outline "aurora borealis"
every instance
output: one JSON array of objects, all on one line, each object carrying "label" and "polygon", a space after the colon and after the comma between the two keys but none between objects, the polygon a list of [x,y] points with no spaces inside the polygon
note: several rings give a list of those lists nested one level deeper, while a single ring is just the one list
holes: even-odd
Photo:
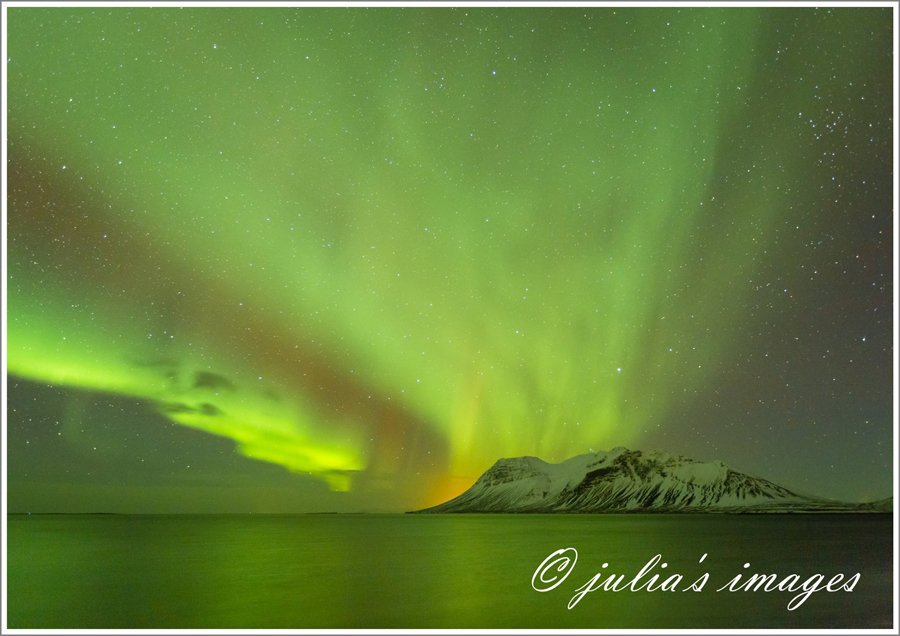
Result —
[{"label": "aurora borealis", "polygon": [[713,460],[816,494],[849,500],[890,496],[892,451],[892,15],[888,8],[597,8],[17,7],[8,8],[8,477],[10,510],[238,511],[399,510],[435,503],[461,491],[500,456],[537,455],[549,461],[616,446],[660,449]]}]

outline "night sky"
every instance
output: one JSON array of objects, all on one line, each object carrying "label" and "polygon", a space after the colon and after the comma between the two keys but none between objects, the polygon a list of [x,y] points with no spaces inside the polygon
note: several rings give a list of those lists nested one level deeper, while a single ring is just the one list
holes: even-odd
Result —
[{"label": "night sky", "polygon": [[891,11],[887,8],[601,8],[10,8],[8,18],[8,498],[10,511],[216,512],[401,511],[442,501],[466,488],[499,457],[535,455],[549,461],[620,446],[714,460],[806,493],[854,501],[887,497],[892,483],[892,138]]}]

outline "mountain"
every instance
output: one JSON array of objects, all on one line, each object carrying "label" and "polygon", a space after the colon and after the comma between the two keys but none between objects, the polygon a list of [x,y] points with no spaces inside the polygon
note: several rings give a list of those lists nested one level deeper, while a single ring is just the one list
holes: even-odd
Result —
[{"label": "mountain", "polygon": [[550,464],[536,457],[501,458],[464,493],[444,503],[418,512],[427,513],[498,512],[518,513],[679,512],[821,512],[878,511],[875,505],[848,504],[799,494],[769,481],[734,471],[720,461],[700,462],[680,456],[659,452],[643,452],[619,447],[610,451],[580,455],[557,464]]},{"label": "mountain", "polygon": [[876,512],[884,512],[888,513],[893,512],[893,497],[887,497],[887,498],[864,504],[866,508]]}]

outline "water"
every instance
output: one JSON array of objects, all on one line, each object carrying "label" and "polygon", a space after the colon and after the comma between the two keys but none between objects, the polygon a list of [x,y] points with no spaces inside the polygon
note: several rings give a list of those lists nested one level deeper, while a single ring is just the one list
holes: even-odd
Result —
[{"label": "water", "polygon": [[[8,619],[10,628],[630,628],[679,628],[892,627],[892,518],[888,515],[374,515],[221,516],[13,515],[8,517]],[[794,594],[787,592],[715,592],[740,572],[799,574],[802,582],[814,574],[862,574],[853,592],[816,592],[794,612],[785,608]],[[683,574],[682,590],[707,571],[710,579],[701,592],[597,591],[587,595],[571,611],[565,607],[577,588],[598,572],[626,574],[626,583],[656,553],[669,565],[649,573]],[[532,574],[548,554],[562,547],[575,547],[579,558],[568,578],[555,589],[541,594],[532,589]]]}]

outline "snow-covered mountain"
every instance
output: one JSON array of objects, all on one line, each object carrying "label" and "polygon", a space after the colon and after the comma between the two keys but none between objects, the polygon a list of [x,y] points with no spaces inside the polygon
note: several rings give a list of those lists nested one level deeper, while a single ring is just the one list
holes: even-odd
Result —
[{"label": "snow-covered mountain", "polygon": [[471,512],[562,512],[579,513],[602,512],[751,512],[838,511],[866,510],[861,506],[801,495],[769,481],[734,471],[720,461],[700,462],[685,457],[658,452],[634,451],[619,447],[609,451],[576,456],[558,464],[551,464],[535,457],[500,459],[466,491],[457,497],[437,506],[420,511],[430,513]]}]

